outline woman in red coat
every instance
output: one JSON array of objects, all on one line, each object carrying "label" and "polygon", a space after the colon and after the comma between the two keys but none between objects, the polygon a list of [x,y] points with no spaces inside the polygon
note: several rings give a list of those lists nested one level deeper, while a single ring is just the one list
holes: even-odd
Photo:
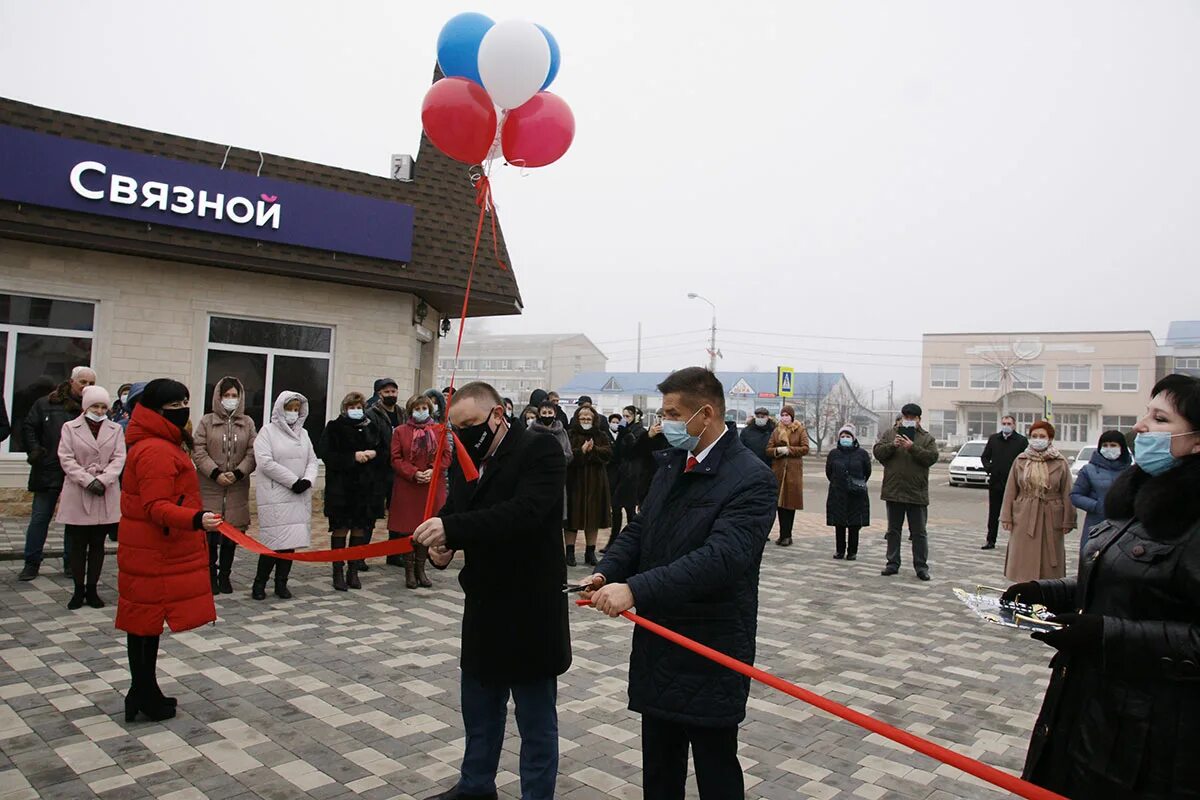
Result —
[{"label": "woman in red coat", "polygon": [[[393,432],[391,443],[391,463],[395,475],[388,517],[389,540],[409,536],[424,520],[424,512],[438,444],[437,424],[431,420],[434,402],[422,394],[411,398],[407,404],[407,421]],[[432,586],[424,570],[427,548],[417,545],[412,553],[404,557],[407,589]],[[434,507],[435,512],[445,504],[447,489],[444,481],[440,481]],[[449,448],[445,449],[440,472],[449,466],[450,457]]]},{"label": "woman in red coat", "polygon": [[154,721],[176,716],[176,702],[162,694],[154,671],[164,621],[175,632],[185,631],[216,620],[208,569],[208,551],[205,532],[217,529],[220,516],[202,509],[196,468],[182,446],[190,413],[188,390],[182,383],[164,378],[149,382],[135,405],[126,433],[128,452],[122,484],[118,548],[118,607],[115,627],[126,632],[132,684],[125,700],[126,722],[134,722],[139,711]]}]

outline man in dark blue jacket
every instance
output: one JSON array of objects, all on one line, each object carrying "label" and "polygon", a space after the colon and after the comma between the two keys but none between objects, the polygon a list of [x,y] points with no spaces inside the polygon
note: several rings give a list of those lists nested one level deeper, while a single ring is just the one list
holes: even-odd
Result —
[{"label": "man in dark blue jacket", "polygon": [[[778,487],[772,472],[724,425],[724,389],[710,370],[694,367],[673,372],[658,388],[663,395],[663,434],[672,447],[657,454],[660,464],[639,515],[623,530],[588,581],[594,590],[585,594],[599,610],[613,617],[635,606],[639,614],[741,661],[754,663],[760,562],[774,518]],[[728,670],[640,628],[634,630],[630,667],[629,708],[642,714],[643,794],[656,800],[683,800],[690,744],[701,799],[744,797],[744,783],[737,755],[738,724],[744,719],[750,680]]]}]

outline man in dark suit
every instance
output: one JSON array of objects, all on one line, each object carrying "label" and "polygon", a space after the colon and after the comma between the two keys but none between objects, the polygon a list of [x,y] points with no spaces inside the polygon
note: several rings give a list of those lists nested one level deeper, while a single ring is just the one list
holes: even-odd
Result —
[{"label": "man in dark suit", "polygon": [[995,549],[999,525],[999,517],[1003,503],[1007,481],[1014,461],[1029,445],[1026,437],[1015,431],[1016,423],[1015,417],[1006,414],[1001,420],[1001,430],[990,436],[980,458],[984,469],[989,475],[989,505],[986,542],[980,549],[985,550]]},{"label": "man in dark suit", "polygon": [[[724,425],[724,388],[710,370],[694,367],[673,372],[658,388],[663,396],[662,434],[672,446],[657,454],[660,464],[639,515],[626,526],[587,582],[593,589],[585,594],[599,610],[613,617],[636,606],[638,614],[746,663],[754,663],[760,560],[775,514],[778,487],[772,471]],[[642,714],[643,795],[654,800],[683,800],[690,746],[701,800],[744,797],[744,781],[737,755],[738,725],[744,719],[750,680],[638,627],[634,632],[629,674],[629,708]]]},{"label": "man in dark suit", "polygon": [[444,569],[458,549],[464,551],[465,563],[458,578],[465,594],[461,641],[461,701],[467,743],[457,786],[429,800],[480,800],[497,797],[495,780],[504,737],[508,698],[513,697],[521,739],[520,770],[522,799],[552,800],[558,770],[557,679],[571,663],[567,599],[562,590],[566,580],[561,518],[566,466],[562,449],[555,437],[509,425],[501,396],[487,383],[468,383],[456,392],[449,413],[456,440],[480,470],[478,480],[468,482],[457,464],[451,469],[448,499],[439,515],[419,525],[413,536],[416,543],[432,548],[430,557],[435,566]]}]

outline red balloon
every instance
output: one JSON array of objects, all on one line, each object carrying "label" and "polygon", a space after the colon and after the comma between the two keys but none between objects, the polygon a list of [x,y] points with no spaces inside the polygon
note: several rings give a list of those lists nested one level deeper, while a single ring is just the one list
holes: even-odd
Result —
[{"label": "red balloon", "polygon": [[503,125],[501,135],[502,150],[507,162],[514,165],[528,167],[540,167],[553,163],[564,155],[572,143],[575,131],[574,117],[567,103],[561,98],[553,93],[542,91],[518,108],[510,111]]},{"label": "red balloon", "polygon": [[495,137],[497,116],[494,104],[484,88],[471,80],[460,77],[446,77],[436,82],[426,94],[422,107],[422,121],[424,130],[435,147],[453,159],[469,164],[479,164],[486,157]]}]

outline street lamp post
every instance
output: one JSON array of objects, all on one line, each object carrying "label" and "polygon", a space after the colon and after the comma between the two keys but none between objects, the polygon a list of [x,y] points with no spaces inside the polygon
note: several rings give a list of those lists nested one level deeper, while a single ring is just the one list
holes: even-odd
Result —
[{"label": "street lamp post", "polygon": [[695,293],[688,293],[687,297],[690,299],[699,299],[709,304],[712,309],[712,317],[709,353],[709,370],[715,373],[716,367],[716,361],[718,353],[716,343],[716,312],[715,305],[711,301],[704,297]]}]

